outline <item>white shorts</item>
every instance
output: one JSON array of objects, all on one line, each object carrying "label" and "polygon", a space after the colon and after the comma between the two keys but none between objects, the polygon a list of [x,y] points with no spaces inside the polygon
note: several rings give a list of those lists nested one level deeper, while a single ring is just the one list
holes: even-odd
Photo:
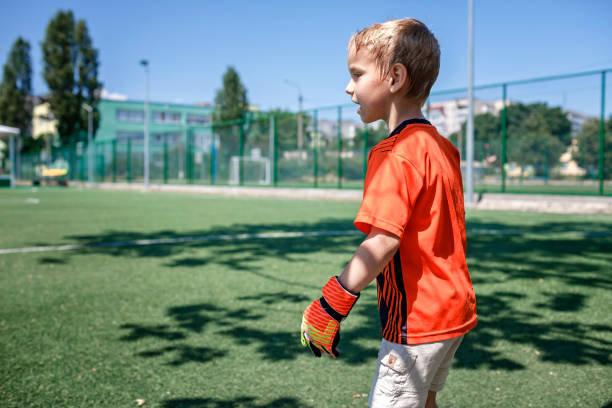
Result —
[{"label": "white shorts", "polygon": [[391,407],[424,407],[427,399],[428,391],[441,391],[448,375],[452,359],[464,336],[464,335],[438,342],[414,345],[404,345],[390,342],[383,339],[379,353],[377,367],[369,397],[369,406],[374,408]]}]

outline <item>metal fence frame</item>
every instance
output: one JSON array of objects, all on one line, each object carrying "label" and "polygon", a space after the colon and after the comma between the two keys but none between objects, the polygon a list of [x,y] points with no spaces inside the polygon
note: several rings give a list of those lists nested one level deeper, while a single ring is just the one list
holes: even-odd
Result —
[{"label": "metal fence frame", "polygon": [[[321,167],[323,160],[328,160],[324,156],[337,155],[333,185],[327,184],[326,187],[347,188],[352,181],[346,178],[343,156],[345,149],[342,131],[342,110],[355,104],[343,104],[307,110],[297,113],[267,114],[263,113],[253,114],[244,119],[229,121],[210,125],[212,140],[208,151],[192,143],[190,132],[184,132],[185,137],[181,136],[180,145],[175,151],[165,138],[163,144],[152,147],[163,160],[161,176],[154,178],[163,183],[178,182],[212,184],[226,184],[219,177],[217,169],[220,164],[216,146],[220,143],[215,132],[219,129],[234,129],[237,133],[237,155],[245,158],[245,145],[247,141],[247,130],[253,122],[268,128],[270,144],[268,155],[272,166],[272,186],[283,186],[283,181],[279,174],[279,163],[283,162],[279,154],[279,144],[278,123],[285,119],[305,114],[310,124],[307,130],[311,137],[311,146],[304,151],[313,168],[308,169],[310,181],[297,183],[305,187],[323,187],[323,176],[330,178],[330,171],[323,175]],[[507,192],[506,183],[507,146],[508,142],[507,127],[507,98],[508,88],[512,86],[582,77],[599,75],[601,79],[601,100],[599,142],[598,183],[598,195],[604,195],[605,106],[606,88],[606,75],[611,69],[551,76],[477,86],[474,90],[500,89],[503,103],[503,107],[500,113],[501,127],[501,150],[500,154],[501,192]],[[144,166],[144,160],[139,159],[142,153],[137,142],[129,139],[125,141],[95,141],[95,181],[118,181],[133,182],[140,181],[138,167]],[[70,163],[71,170],[69,180],[87,181],[87,169],[86,145],[82,144],[64,147],[53,151],[51,160],[61,157]],[[322,154],[322,143],[319,128],[319,118],[321,111],[336,111],[337,124],[336,129],[335,153],[327,146],[327,155]],[[360,141],[352,142],[362,144],[362,182],[365,175],[369,150],[368,137],[371,127],[364,126]],[[23,156],[21,173],[28,178],[36,177],[33,170],[36,164],[43,164],[41,158]],[[468,92],[466,87],[432,92],[430,97]],[[244,168],[240,160],[238,185],[246,185]],[[194,170],[196,165],[200,165],[200,174],[208,172],[206,179],[197,176]],[[171,163],[177,174],[177,178],[169,176]],[[176,167],[169,157],[171,153],[178,158]],[[428,100],[424,111],[429,115],[430,105]],[[208,163],[204,163],[204,156],[208,156]]]}]

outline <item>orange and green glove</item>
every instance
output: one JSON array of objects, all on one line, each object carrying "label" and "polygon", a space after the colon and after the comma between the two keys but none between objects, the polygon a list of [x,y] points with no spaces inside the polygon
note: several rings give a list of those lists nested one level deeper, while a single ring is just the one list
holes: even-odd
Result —
[{"label": "orange and green glove", "polygon": [[332,277],[322,289],[323,296],[311,303],[304,312],[301,327],[301,342],[304,347],[309,347],[312,352],[316,357],[320,357],[322,352],[329,354],[336,359],[339,355],[337,348],[340,338],[340,322],[345,319],[359,297],[359,294],[354,294],[345,289],[339,282],[337,277]]}]

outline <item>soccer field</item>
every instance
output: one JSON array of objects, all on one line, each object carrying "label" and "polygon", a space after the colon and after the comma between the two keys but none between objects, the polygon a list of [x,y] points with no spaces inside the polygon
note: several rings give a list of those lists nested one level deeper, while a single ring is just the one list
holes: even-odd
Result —
[{"label": "soccer field", "polygon": [[[0,191],[0,406],[5,407],[135,407],[145,399],[144,407],[290,407],[366,407],[380,339],[375,284],[368,286],[343,326],[339,360],[313,358],[298,340],[302,312],[331,275],[339,274],[363,237],[356,233],[351,221],[360,203],[350,202],[226,198],[191,194],[143,193],[49,188]],[[468,261],[477,297],[479,324],[467,337],[457,355],[447,386],[438,399],[439,407],[612,407],[612,216],[468,211]]]}]

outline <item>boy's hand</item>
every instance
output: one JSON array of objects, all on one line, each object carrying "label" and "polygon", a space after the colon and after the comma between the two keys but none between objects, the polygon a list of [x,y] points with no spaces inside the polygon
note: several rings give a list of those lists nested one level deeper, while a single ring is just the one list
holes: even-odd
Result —
[{"label": "boy's hand", "polygon": [[311,303],[304,312],[301,327],[301,342],[304,347],[309,347],[312,352],[316,357],[320,357],[322,352],[329,354],[336,359],[339,355],[337,348],[340,338],[340,323],[348,314],[359,297],[359,294],[353,294],[343,288],[336,277],[332,277],[323,288],[323,296]]}]

